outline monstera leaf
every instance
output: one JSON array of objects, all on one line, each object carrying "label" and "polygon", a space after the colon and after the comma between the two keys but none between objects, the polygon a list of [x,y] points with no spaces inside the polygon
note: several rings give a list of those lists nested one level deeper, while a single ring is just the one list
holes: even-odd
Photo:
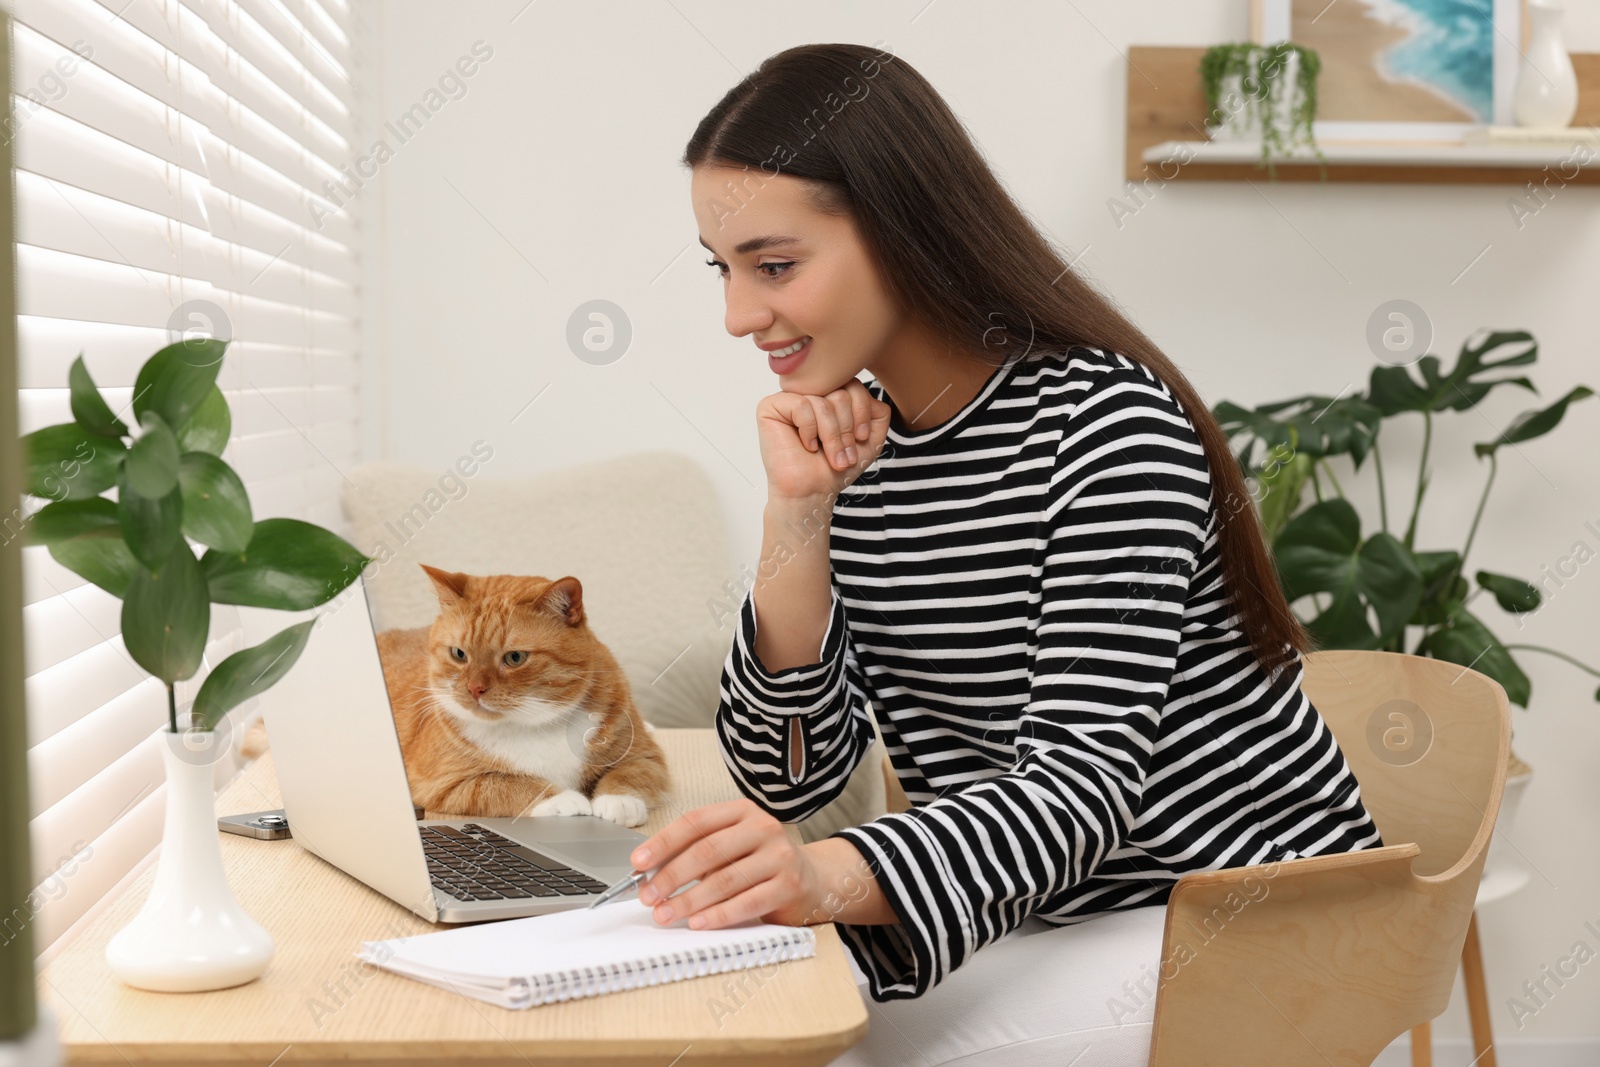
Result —
[{"label": "monstera leaf", "polygon": [[1537,392],[1527,377],[1501,377],[1484,380],[1483,376],[1509,367],[1530,364],[1537,359],[1537,344],[1530,333],[1523,331],[1490,331],[1475,345],[1470,337],[1460,351],[1456,365],[1449,373],[1441,373],[1439,358],[1428,354],[1416,362],[1416,369],[1421,381],[1414,379],[1408,366],[1379,366],[1371,372],[1367,400],[1386,416],[1407,412],[1461,411],[1472,407],[1500,385],[1514,385]]},{"label": "monstera leaf", "polygon": [[1459,575],[1461,555],[1453,550],[1417,552],[1412,554],[1421,576],[1422,590],[1418,606],[1409,623],[1413,625],[1434,626],[1442,624],[1455,608],[1464,602],[1470,590],[1469,583]]},{"label": "monstera leaf", "polygon": [[1304,455],[1314,459],[1338,455],[1350,455],[1358,470],[1376,438],[1383,413],[1360,396],[1334,397],[1308,395],[1289,400],[1262,405],[1250,411],[1225,400],[1212,409],[1224,432],[1232,436],[1246,431],[1254,439],[1242,457],[1244,464],[1258,466],[1253,449],[1254,442],[1261,442],[1268,454],[1258,465],[1272,466],[1272,457],[1282,462],[1289,455]]},{"label": "monstera leaf", "polygon": [[1502,445],[1512,445],[1533,439],[1551,431],[1559,424],[1570,404],[1594,395],[1592,390],[1583,386],[1573,387],[1564,397],[1545,408],[1526,411],[1514,418],[1504,431],[1492,441],[1475,445],[1474,450],[1479,457],[1495,455]]},{"label": "monstera leaf", "polygon": [[[1348,501],[1334,499],[1312,506],[1293,519],[1276,541],[1275,550],[1286,597],[1292,602],[1304,596],[1321,593],[1331,596],[1331,604],[1307,625],[1322,646],[1342,648],[1379,648],[1391,642],[1403,629],[1421,601],[1422,577],[1409,551],[1391,535],[1379,533],[1362,540],[1359,517]],[[1379,623],[1374,630],[1371,616]]]},{"label": "monstera leaf", "polygon": [[1485,674],[1501,684],[1511,702],[1526,707],[1531,695],[1531,682],[1518,666],[1509,652],[1481,621],[1463,607],[1456,607],[1444,625],[1426,635],[1419,651]]}]

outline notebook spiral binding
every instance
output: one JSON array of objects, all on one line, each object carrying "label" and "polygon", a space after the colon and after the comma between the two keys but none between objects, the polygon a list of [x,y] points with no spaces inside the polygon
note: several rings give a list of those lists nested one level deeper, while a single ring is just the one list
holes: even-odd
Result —
[{"label": "notebook spiral binding", "polygon": [[795,927],[794,932],[760,939],[741,945],[714,946],[644,958],[637,962],[606,966],[587,966],[558,971],[546,976],[533,975],[513,980],[518,1004],[538,1005],[646,986],[787,960],[795,956],[795,950],[815,944],[815,933],[807,927]]}]

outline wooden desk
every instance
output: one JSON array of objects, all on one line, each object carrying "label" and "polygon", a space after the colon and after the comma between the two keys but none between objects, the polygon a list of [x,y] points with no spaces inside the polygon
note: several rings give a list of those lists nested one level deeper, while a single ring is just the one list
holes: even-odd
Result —
[{"label": "wooden desk", "polygon": [[[40,973],[40,998],[57,1013],[65,1055],[71,1063],[273,1064],[398,1063],[411,1067],[467,1063],[474,1067],[620,1064],[665,1067],[694,1063],[823,1065],[865,1036],[868,1016],[834,925],[816,924],[816,957],[782,962],[768,979],[758,969],[712,975],[513,1012],[361,964],[354,955],[361,941],[440,930],[304,850],[292,839],[273,842],[222,833],[221,845],[230,885],[246,911],[270,931],[277,951],[264,976],[243,986],[207,993],[155,993],[128,988],[111,974],[102,956],[108,939],[142,906],[154,878],[153,864]],[[740,795],[720,758],[713,729],[658,729],[672,771],[673,795],[640,831],[652,834],[686,810]],[[281,806],[270,752],[251,765],[217,798],[219,815]]]}]

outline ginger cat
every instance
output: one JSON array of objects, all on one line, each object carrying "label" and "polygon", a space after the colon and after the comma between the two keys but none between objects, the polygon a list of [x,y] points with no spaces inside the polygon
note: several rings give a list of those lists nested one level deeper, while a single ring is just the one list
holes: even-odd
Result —
[{"label": "ginger cat", "polygon": [[414,803],[434,812],[482,817],[593,814],[630,827],[642,824],[670,787],[664,756],[635,707],[627,681],[614,657],[587,627],[580,582],[574,577],[469,576],[422,565],[439,597],[441,612],[430,627],[380,631],[377,641]]}]

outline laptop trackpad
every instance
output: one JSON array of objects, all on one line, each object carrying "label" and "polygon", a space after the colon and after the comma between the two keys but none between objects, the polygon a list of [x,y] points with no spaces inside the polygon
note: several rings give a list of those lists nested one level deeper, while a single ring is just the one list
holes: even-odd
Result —
[{"label": "laptop trackpad", "polygon": [[534,847],[541,851],[596,867],[620,867],[626,870],[630,868],[629,856],[636,844],[632,841],[551,841],[545,840],[537,843]]}]

